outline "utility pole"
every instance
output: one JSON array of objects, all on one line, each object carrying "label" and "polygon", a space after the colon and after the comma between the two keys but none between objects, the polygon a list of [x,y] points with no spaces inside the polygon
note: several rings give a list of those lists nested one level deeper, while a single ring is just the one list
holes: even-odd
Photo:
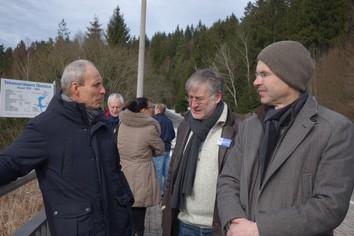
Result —
[{"label": "utility pole", "polygon": [[140,29],[139,48],[138,68],[137,88],[137,97],[142,97],[143,95],[143,90],[144,70],[144,65],[145,45],[145,33],[146,13],[146,0],[142,0],[141,3],[141,18]]}]

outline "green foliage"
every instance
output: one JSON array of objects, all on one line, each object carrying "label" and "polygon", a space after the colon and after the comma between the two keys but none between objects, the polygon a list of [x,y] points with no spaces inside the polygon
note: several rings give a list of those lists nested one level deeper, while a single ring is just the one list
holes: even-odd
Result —
[{"label": "green foliage", "polygon": [[[186,100],[184,86],[185,82],[195,70],[210,67],[219,71],[225,77],[225,90],[224,99],[233,111],[249,112],[259,105],[258,97],[252,84],[257,55],[262,48],[275,41],[289,39],[301,41],[314,52],[325,52],[328,48],[336,46],[352,32],[354,15],[352,10],[354,5],[353,0],[322,1],[318,0],[257,0],[248,3],[243,18],[238,19],[232,14],[224,19],[217,20],[210,28],[199,22],[196,26],[189,25],[184,29],[177,26],[173,33],[157,32],[150,40],[146,38],[145,72],[144,93],[155,102],[163,102],[181,112],[186,111],[188,106]],[[139,40],[129,35],[129,30],[124,21],[123,15],[118,6],[114,11],[106,30],[102,28],[98,18],[94,17],[87,28],[85,34],[76,34],[73,39],[69,38],[70,32],[64,19],[58,24],[58,33],[55,40],[50,39],[46,41],[34,42],[30,45],[21,40],[14,49],[6,49],[0,44],[0,75],[16,79],[27,79],[45,82],[51,82],[55,81],[59,84],[62,71],[65,65],[76,59],[81,58],[89,59],[96,64],[102,75],[107,93],[116,92],[121,92],[127,101],[135,97],[136,88],[137,66]]]},{"label": "green foliage", "polygon": [[114,11],[113,15],[110,19],[109,23],[107,27],[107,41],[110,46],[122,46],[126,45],[130,38],[129,31],[129,30],[125,23],[123,16],[123,14],[120,14],[120,9],[118,5],[117,7]]},{"label": "green foliage", "polygon": [[64,19],[62,19],[58,26],[57,37],[56,36],[56,41],[68,41],[70,36],[70,32]]},{"label": "green foliage", "polygon": [[100,25],[99,20],[97,16],[95,16],[93,20],[93,21],[90,22],[90,26],[88,28],[87,26],[86,36],[87,40],[92,41],[101,41],[103,37],[103,32],[104,32],[102,28],[101,27],[101,23]]},{"label": "green foliage", "polygon": [[9,77],[10,75],[10,70],[12,62],[12,49],[10,48],[4,49],[6,48],[2,45],[0,45],[0,77]]},{"label": "green foliage", "polygon": [[0,136],[0,151],[3,150],[10,144],[19,136],[26,124],[28,120],[29,119],[9,118],[0,118],[0,131],[1,129]]},{"label": "green foliage", "polygon": [[294,19],[293,37],[302,41],[307,46],[313,48],[327,48],[334,45],[337,40],[341,38],[349,32],[349,21],[352,14],[352,8],[350,5],[350,1],[346,0],[327,1],[313,0],[294,0],[292,11],[292,15]]}]

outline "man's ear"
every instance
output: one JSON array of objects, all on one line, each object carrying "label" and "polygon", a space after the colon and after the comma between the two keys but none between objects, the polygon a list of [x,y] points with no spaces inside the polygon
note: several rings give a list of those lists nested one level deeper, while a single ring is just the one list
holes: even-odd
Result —
[{"label": "man's ear", "polygon": [[72,93],[70,93],[72,97],[78,97],[79,95],[79,87],[80,87],[78,82],[75,81],[71,83],[70,92]]},{"label": "man's ear", "polygon": [[216,91],[215,98],[215,102],[218,103],[222,100],[222,94],[219,90],[217,93]]}]

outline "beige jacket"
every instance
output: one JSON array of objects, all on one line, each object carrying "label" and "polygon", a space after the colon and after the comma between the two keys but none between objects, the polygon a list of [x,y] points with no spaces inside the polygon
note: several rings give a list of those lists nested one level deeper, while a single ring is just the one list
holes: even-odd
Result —
[{"label": "beige jacket", "polygon": [[135,200],[133,207],[146,207],[159,204],[160,200],[160,193],[156,170],[152,158],[153,156],[162,155],[164,151],[164,144],[160,137],[160,127],[158,122],[153,118],[142,113],[134,113],[127,109],[119,114],[121,123],[118,132],[117,146],[120,154],[120,158],[122,169],[127,179],[134,196]]}]

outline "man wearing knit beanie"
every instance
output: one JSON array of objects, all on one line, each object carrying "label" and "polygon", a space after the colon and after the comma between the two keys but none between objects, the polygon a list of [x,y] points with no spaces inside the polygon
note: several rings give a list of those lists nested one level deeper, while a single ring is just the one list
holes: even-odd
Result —
[{"label": "man wearing knit beanie", "polygon": [[345,217],[354,185],[354,178],[352,174],[354,167],[354,131],[352,122],[345,117],[320,105],[307,91],[307,85],[314,73],[314,63],[309,52],[301,43],[294,41],[281,41],[272,44],[263,49],[258,55],[257,59],[256,76],[254,83],[262,104],[253,115],[244,121],[241,125],[233,148],[228,152],[224,168],[218,180],[217,195],[217,202],[219,214],[223,229],[228,236],[285,236],[328,236],[333,235],[333,231]]}]

